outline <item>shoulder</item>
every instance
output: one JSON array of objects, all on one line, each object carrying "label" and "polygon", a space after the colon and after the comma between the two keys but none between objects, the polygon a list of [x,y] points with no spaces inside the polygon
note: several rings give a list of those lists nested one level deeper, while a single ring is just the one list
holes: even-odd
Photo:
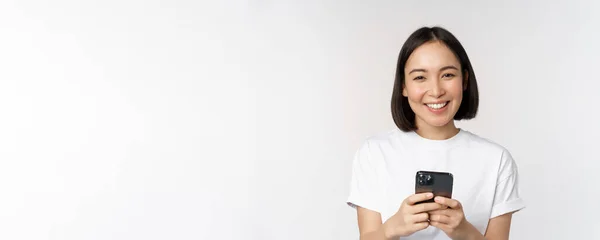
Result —
[{"label": "shoulder", "polygon": [[399,130],[392,129],[385,131],[377,132],[371,135],[366,136],[362,141],[359,146],[356,152],[356,157],[360,161],[376,161],[382,157],[385,153],[393,149],[397,144],[398,139],[401,137],[402,132]]},{"label": "shoulder", "polygon": [[466,138],[467,140],[467,146],[470,148],[477,149],[491,153],[502,154],[510,154],[508,149],[504,146],[490,139],[477,134],[470,131],[464,130],[463,130],[468,137]]},{"label": "shoulder", "polygon": [[479,153],[483,155],[492,157],[493,160],[497,161],[498,172],[505,174],[509,174],[516,171],[517,166],[515,161],[510,151],[504,146],[488,138],[486,138],[472,132],[465,131],[468,136],[468,143],[469,149],[474,150]]},{"label": "shoulder", "polygon": [[388,147],[396,146],[397,144],[407,133],[403,132],[399,129],[389,129],[389,130],[377,132],[364,138],[360,146],[359,150],[380,150],[384,149]]}]

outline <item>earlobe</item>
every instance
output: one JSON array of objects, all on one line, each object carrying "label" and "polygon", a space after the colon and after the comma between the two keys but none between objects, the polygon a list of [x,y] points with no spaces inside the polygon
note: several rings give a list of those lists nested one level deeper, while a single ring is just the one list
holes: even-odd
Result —
[{"label": "earlobe", "polygon": [[407,97],[407,95],[408,95],[405,87],[403,87],[402,91],[402,95],[405,97]]}]

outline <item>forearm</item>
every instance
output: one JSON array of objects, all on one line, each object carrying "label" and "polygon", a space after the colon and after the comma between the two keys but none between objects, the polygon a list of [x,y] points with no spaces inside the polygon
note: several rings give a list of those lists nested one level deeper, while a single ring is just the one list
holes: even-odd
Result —
[{"label": "forearm", "polygon": [[487,240],[472,224],[468,223],[468,228],[464,235],[464,236],[465,237],[460,239],[469,240]]},{"label": "forearm", "polygon": [[360,236],[360,240],[395,240],[398,238],[393,238],[390,233],[387,222],[383,224],[375,231],[369,232],[364,234]]},{"label": "forearm", "polygon": [[384,233],[382,230],[378,230],[378,231],[369,232],[364,234],[360,236],[360,240],[392,240],[387,238],[386,238]]},{"label": "forearm", "polygon": [[481,233],[477,232],[473,232],[470,236],[465,239],[469,240],[487,240]]}]

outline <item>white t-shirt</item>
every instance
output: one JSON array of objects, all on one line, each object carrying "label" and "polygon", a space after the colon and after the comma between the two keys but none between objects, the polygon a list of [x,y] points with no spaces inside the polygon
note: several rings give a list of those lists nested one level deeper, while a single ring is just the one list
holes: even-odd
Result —
[{"label": "white t-shirt", "polygon": [[[415,193],[415,173],[420,170],[450,172],[454,177],[452,198],[457,200],[462,204],[466,220],[476,227],[484,235],[489,219],[524,208],[524,203],[519,195],[517,166],[510,153],[502,146],[462,129],[452,138],[444,140],[432,140],[424,138],[412,131],[407,133],[397,129],[367,139],[357,151],[353,163],[350,193],[346,203],[352,207],[360,206],[380,213],[383,223],[398,211],[403,199]],[[436,240],[449,239],[443,231],[431,226],[402,240],[432,239]]]}]

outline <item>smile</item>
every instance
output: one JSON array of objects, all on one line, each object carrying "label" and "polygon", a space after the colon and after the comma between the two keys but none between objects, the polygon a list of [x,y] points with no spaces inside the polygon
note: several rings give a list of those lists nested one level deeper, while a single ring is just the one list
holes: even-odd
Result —
[{"label": "smile", "polygon": [[427,104],[426,105],[430,108],[436,110],[440,109],[446,106],[449,102],[445,102],[443,103]]}]

